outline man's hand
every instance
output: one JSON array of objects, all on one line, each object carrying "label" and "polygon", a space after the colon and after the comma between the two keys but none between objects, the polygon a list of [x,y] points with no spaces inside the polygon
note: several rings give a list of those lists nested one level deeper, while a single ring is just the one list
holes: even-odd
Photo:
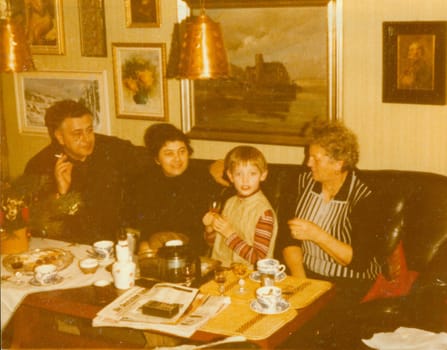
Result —
[{"label": "man's hand", "polygon": [[72,175],[73,164],[68,161],[67,155],[63,154],[56,162],[54,172],[54,174],[56,181],[58,193],[62,195],[67,193],[69,190],[71,185]]},{"label": "man's hand", "polygon": [[224,161],[222,160],[216,160],[210,165],[209,170],[210,173],[216,182],[226,187],[230,187],[230,183],[224,178]]}]

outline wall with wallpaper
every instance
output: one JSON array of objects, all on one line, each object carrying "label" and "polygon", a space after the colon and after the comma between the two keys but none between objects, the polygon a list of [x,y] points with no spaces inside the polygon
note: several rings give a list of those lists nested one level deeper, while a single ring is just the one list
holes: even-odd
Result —
[{"label": "wall with wallpaper", "polygon": [[[444,0],[343,0],[343,33],[342,90],[341,95],[343,118],[348,126],[358,134],[361,146],[361,158],[360,167],[374,169],[387,168],[433,172],[447,175],[447,105],[423,105],[382,103],[382,35],[381,30],[383,21],[447,20]],[[81,56],[77,0],[63,0],[63,9],[66,49],[65,55],[35,55],[35,63],[39,71],[105,71],[107,78],[106,91],[110,115],[111,134],[130,140],[136,144],[142,144],[143,131],[152,121],[142,120],[120,119],[115,117],[112,52],[111,43],[165,43],[169,52],[173,25],[177,20],[177,0],[160,0],[161,24],[160,28],[126,28],[124,1],[105,1],[105,12],[107,32],[107,57],[94,58]],[[21,173],[27,160],[48,142],[46,135],[27,135],[18,133],[17,114],[13,75],[1,74],[1,86],[3,90],[3,111],[6,121],[6,127],[10,157],[10,175],[15,176]],[[256,145],[266,154],[268,161],[290,163],[301,162],[303,158],[303,147],[268,145]],[[203,140],[193,140],[196,158],[221,158],[235,143]],[[168,82],[169,122],[181,126],[181,99],[179,82],[171,78]]]}]

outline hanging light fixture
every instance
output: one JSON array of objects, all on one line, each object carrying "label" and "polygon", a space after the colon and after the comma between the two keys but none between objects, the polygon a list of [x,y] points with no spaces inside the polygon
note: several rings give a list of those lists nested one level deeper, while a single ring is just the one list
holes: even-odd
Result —
[{"label": "hanging light fixture", "polygon": [[27,42],[23,26],[11,16],[12,12],[11,9],[10,2],[6,0],[6,5],[5,16],[0,19],[0,72],[15,72],[30,71],[35,69],[30,50],[30,48]]},{"label": "hanging light fixture", "polygon": [[212,21],[209,17],[205,15],[204,5],[204,1],[201,1],[201,12],[199,16],[192,16],[187,19],[185,23],[185,31],[181,42],[179,63],[178,68],[178,76],[182,79],[211,79],[228,77],[229,73],[229,67],[221,30],[219,23]]}]

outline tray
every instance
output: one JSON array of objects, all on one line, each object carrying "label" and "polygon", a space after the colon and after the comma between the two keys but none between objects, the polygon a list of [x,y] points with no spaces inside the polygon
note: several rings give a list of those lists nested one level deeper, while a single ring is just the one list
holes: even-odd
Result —
[{"label": "tray", "polygon": [[45,249],[35,249],[24,253],[8,255],[3,260],[3,266],[10,272],[15,273],[19,272],[28,275],[33,275],[35,267],[44,264],[53,264],[57,266],[57,271],[61,271],[70,265],[74,258],[73,254],[69,251],[58,248],[47,248]]}]

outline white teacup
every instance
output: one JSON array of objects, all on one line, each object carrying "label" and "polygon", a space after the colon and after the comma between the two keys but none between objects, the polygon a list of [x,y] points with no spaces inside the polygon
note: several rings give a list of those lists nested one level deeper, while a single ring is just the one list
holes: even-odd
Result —
[{"label": "white teacup", "polygon": [[38,283],[43,284],[49,284],[53,282],[57,277],[57,269],[56,265],[52,264],[44,264],[37,266],[34,270],[34,278]]},{"label": "white teacup", "polygon": [[266,286],[256,289],[256,296],[258,304],[266,311],[273,312],[277,311],[278,304],[282,299],[282,293],[281,288],[273,286]]},{"label": "white teacup", "polygon": [[286,268],[284,264],[280,264],[280,263],[277,259],[267,258],[265,259],[258,260],[257,265],[256,263],[257,270],[260,274],[260,277],[262,285],[272,285],[275,280],[281,273],[285,271]]},{"label": "white teacup", "polygon": [[99,259],[107,260],[112,257],[113,253],[114,242],[110,240],[101,240],[103,241],[98,241],[93,244],[93,249],[95,253]]}]

